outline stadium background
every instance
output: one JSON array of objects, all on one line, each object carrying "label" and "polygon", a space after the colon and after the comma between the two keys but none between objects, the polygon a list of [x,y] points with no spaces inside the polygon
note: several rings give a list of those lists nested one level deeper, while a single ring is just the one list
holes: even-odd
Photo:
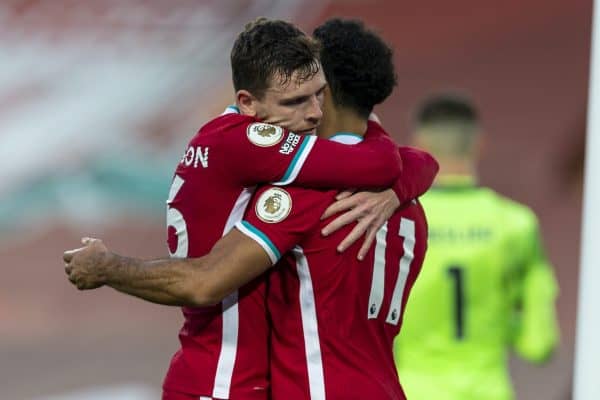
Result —
[{"label": "stadium background", "polygon": [[394,45],[399,84],[389,101],[376,110],[397,140],[406,140],[410,111],[417,100],[437,89],[460,89],[470,94],[480,106],[489,140],[481,166],[481,182],[531,206],[539,215],[549,257],[555,266],[561,289],[558,305],[563,343],[552,363],[539,369],[515,360],[510,361],[519,399],[569,399],[572,368],[581,210],[581,171],[583,154],[592,0],[534,0],[487,2],[472,0],[438,1],[346,0],[144,1],[4,0],[0,5],[0,278],[0,399],[139,399],[156,398],[164,372],[177,345],[177,333],[181,320],[179,309],[150,305],[105,289],[80,294],[65,279],[61,257],[63,249],[76,246],[81,235],[99,236],[118,252],[147,257],[164,256],[164,203],[173,169],[187,140],[203,121],[217,114],[232,98],[228,59],[231,43],[246,21],[261,15],[292,20],[308,31],[331,15],[361,17]]}]

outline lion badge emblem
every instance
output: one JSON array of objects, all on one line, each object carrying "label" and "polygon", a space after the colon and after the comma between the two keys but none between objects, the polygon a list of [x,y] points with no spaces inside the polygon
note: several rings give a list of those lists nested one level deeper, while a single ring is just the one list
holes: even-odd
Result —
[{"label": "lion badge emblem", "polygon": [[272,146],[280,142],[284,136],[284,132],[282,128],[274,125],[263,123],[253,123],[248,126],[247,131],[247,136],[251,143],[261,147],[267,147]]},{"label": "lion badge emblem", "polygon": [[255,211],[257,216],[263,221],[269,223],[276,223],[285,219],[290,213],[292,206],[292,202],[291,197],[288,192],[280,188],[271,188],[261,194],[256,204]]}]

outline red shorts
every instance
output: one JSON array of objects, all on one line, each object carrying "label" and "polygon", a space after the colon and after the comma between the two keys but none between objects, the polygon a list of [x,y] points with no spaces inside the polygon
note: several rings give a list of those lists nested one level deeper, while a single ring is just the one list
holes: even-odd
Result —
[{"label": "red shorts", "polygon": [[162,400],[212,400],[211,397],[195,395],[191,394],[174,391],[163,389]]}]

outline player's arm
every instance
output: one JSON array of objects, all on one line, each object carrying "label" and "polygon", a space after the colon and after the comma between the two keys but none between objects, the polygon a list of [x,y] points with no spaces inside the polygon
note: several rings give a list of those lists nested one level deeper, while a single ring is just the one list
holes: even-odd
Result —
[{"label": "player's arm", "polygon": [[402,169],[402,161],[396,145],[381,129],[369,133],[363,142],[353,145],[349,145],[318,138],[312,135],[300,136],[273,125],[246,121],[246,124],[239,127],[231,134],[222,135],[223,147],[230,153],[227,172],[243,186],[253,186],[270,182],[279,185],[288,185],[292,183],[312,188],[341,188],[354,187],[363,189],[372,188],[390,187],[398,177]]},{"label": "player's arm", "polygon": [[[379,154],[385,155],[385,150],[375,150],[379,147],[387,148],[388,144],[381,144],[392,140],[385,136],[378,136],[374,133],[372,138],[366,137],[364,141],[356,145],[351,146],[345,145],[347,151],[337,153],[337,147],[328,148],[329,145],[340,145],[331,141],[327,144],[314,150],[313,156],[309,159],[297,179],[296,183],[303,186],[337,188],[354,188],[363,189],[369,186],[373,188],[391,187],[401,203],[414,199],[422,195],[430,188],[439,169],[439,164],[429,153],[412,147],[402,146],[397,149],[398,156],[402,163],[402,168],[391,184],[387,182],[389,171],[381,175],[384,168],[392,162],[384,157],[378,161]],[[322,175],[329,171],[336,180],[335,184],[323,185],[314,178],[321,175],[318,179],[328,179]],[[361,163],[362,156],[371,151],[371,159],[365,163]],[[361,179],[370,179],[378,174],[382,180],[361,181]],[[344,172],[338,176],[336,172],[342,170]],[[339,186],[339,182],[345,182],[345,185]],[[312,180],[306,180],[308,176]],[[344,158],[349,154],[349,158]]]},{"label": "player's arm", "polygon": [[70,281],[81,290],[92,289],[105,285],[127,294],[160,304],[178,306],[207,306],[216,304],[232,292],[261,274],[273,264],[271,258],[258,243],[234,228],[216,243],[208,254],[199,258],[180,259],[176,258],[149,260],[126,257],[110,252],[99,239],[84,239],[84,247],[64,253],[65,269]]},{"label": "player's arm", "polygon": [[[218,241],[208,254],[200,258],[144,260],[122,256],[110,252],[99,239],[84,239],[84,248],[64,252],[65,271],[71,282],[81,290],[97,288],[106,285],[124,293],[155,303],[179,306],[206,306],[218,303],[226,296],[262,273],[273,265],[309,231],[319,223],[319,216],[326,206],[329,197],[319,197],[320,203],[311,202],[311,191],[298,191],[292,201],[293,190],[288,191],[273,187],[266,187],[257,191],[243,221]],[[271,220],[267,224],[262,219]]]},{"label": "player's arm", "polygon": [[522,243],[526,246],[521,280],[515,306],[517,325],[513,341],[514,350],[522,357],[532,362],[544,362],[552,355],[559,341],[559,333],[555,307],[555,302],[558,292],[558,286],[551,267],[543,253],[537,223],[522,237]]},{"label": "player's arm", "polygon": [[407,202],[424,194],[431,187],[436,176],[439,170],[439,164],[431,154],[416,148],[407,146],[400,146],[399,151],[403,161],[403,169],[392,188],[400,204]]},{"label": "player's arm", "polygon": [[[343,189],[351,187],[361,189],[370,189],[389,187],[396,182],[404,168],[402,159],[396,143],[381,130],[373,130],[368,133],[360,143],[352,145],[343,144],[331,140],[317,139],[315,145],[295,180],[295,184],[303,186],[321,188],[339,188]],[[283,181],[276,184],[287,184],[291,182]]]}]

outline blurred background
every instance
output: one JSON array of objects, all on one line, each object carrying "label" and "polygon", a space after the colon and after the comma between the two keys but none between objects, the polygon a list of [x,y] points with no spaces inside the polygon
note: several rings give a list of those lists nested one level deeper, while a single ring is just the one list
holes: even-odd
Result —
[{"label": "blurred background", "polygon": [[562,337],[561,347],[550,365],[539,368],[511,359],[511,370],[519,399],[568,399],[571,386],[579,251],[582,173],[584,148],[592,0],[508,0],[492,4],[475,0],[435,1],[367,0],[171,0],[81,1],[69,0],[5,0],[0,3],[0,266],[0,399],[156,399],[172,353],[178,348],[177,333],[182,321],[179,309],[153,305],[104,289],[80,294],[65,278],[61,257],[64,249],[78,246],[81,235],[99,236],[116,251],[143,257],[167,256],[164,234],[165,203],[172,172],[187,142],[203,122],[220,113],[233,99],[228,53],[235,37],[246,22],[258,16],[285,18],[309,31],[330,16],[361,17],[394,46],[399,83],[392,97],[376,111],[397,140],[406,142],[411,110],[422,97],[441,89],[457,89],[469,94],[480,108],[488,138],[479,181],[533,208],[539,216],[547,252],[556,269],[561,291],[558,303]]}]

